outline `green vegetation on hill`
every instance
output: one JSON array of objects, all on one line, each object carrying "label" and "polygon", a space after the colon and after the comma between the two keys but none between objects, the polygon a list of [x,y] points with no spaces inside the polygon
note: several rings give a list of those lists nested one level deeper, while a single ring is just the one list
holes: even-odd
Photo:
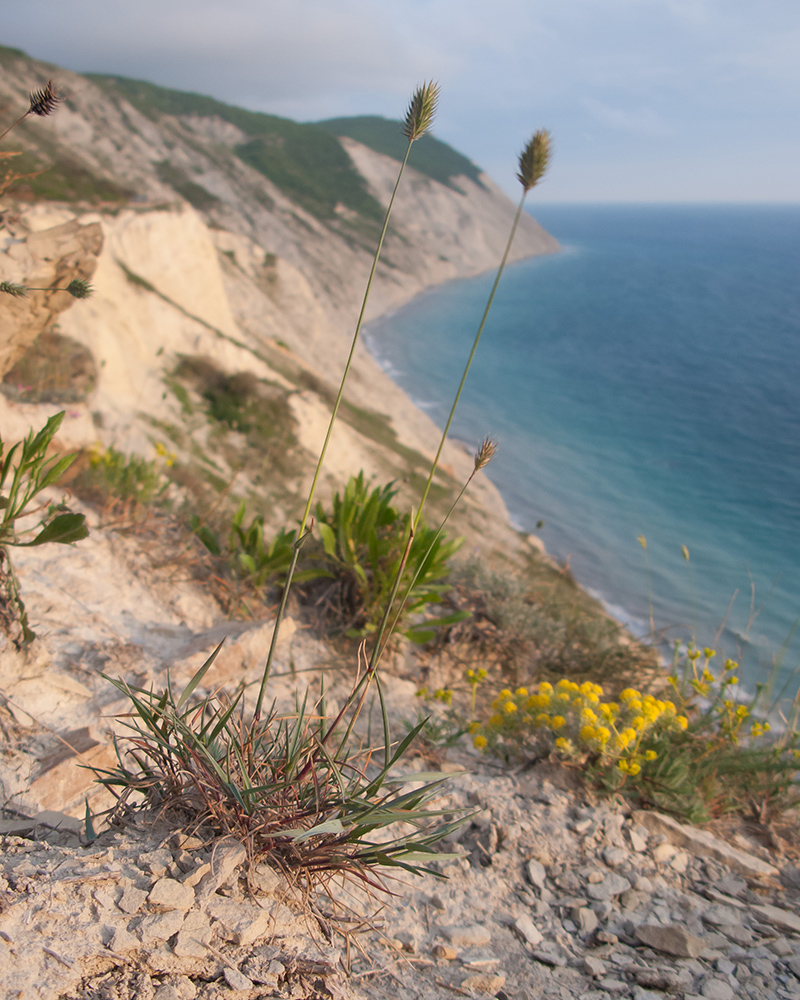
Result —
[{"label": "green vegetation on hill", "polygon": [[[346,136],[380,153],[402,161],[407,145],[402,129],[402,123],[377,116],[361,116],[348,118],[336,118],[315,123],[320,127],[328,130],[339,136]],[[456,188],[454,179],[459,176],[465,176],[480,184],[481,171],[473,162],[445,143],[428,134],[424,136],[415,144],[413,164],[414,169],[445,185]]]},{"label": "green vegetation on hill", "polygon": [[125,98],[142,113],[155,120],[161,115],[218,117],[242,130],[249,138],[233,150],[240,159],[263,174],[292,199],[318,218],[327,220],[343,214],[340,206],[367,219],[378,220],[383,216],[381,206],[368,192],[365,181],[355,169],[343,148],[330,131],[313,124],[301,124],[277,116],[241,109],[200,94],[176,91],[143,81],[116,76],[85,74],[108,93]]}]

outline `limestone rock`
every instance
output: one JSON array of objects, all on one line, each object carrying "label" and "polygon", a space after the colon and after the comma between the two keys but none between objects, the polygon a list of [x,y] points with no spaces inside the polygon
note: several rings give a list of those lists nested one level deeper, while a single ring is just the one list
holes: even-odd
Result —
[{"label": "limestone rock", "polygon": [[706,948],[706,941],[690,934],[683,926],[675,924],[667,926],[643,924],[635,928],[636,937],[644,944],[656,950],[679,957],[688,958],[698,958]]}]

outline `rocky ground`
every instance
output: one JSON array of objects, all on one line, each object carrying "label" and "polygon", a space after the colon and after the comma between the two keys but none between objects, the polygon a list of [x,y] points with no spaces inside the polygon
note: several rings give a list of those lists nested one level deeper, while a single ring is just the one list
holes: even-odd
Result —
[{"label": "rocky ground", "polygon": [[[51,814],[32,821],[5,821],[0,867],[0,997],[29,1000],[182,1000],[222,998],[431,998],[454,996],[605,1000],[624,996],[644,1000],[703,997],[709,1000],[800,998],[800,873],[791,858],[738,835],[737,846],[654,813],[631,811],[623,803],[590,801],[581,790],[564,787],[563,773],[541,767],[510,775],[465,752],[455,752],[445,806],[474,812],[450,846],[463,856],[440,865],[442,875],[387,883],[395,896],[367,901],[353,887],[334,889],[335,904],[323,896],[302,902],[299,892],[265,864],[248,867],[245,848],[233,841],[206,842],[199,836],[158,825],[112,829],[87,845],[79,822]],[[363,925],[363,913],[372,912],[372,928]]]}]

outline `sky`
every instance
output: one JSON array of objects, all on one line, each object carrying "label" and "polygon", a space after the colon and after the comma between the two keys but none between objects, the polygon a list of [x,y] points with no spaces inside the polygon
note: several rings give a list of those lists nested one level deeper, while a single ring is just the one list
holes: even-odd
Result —
[{"label": "sky", "polygon": [[229,103],[307,121],[346,115],[375,114],[401,119],[415,85],[435,78],[443,89],[435,133],[475,161],[513,196],[520,190],[514,178],[518,153],[535,129],[549,128],[555,151],[549,174],[532,196],[544,202],[800,202],[800,0],[225,0],[3,0],[1,43],[75,71],[105,72],[146,79],[165,86],[208,94]]}]

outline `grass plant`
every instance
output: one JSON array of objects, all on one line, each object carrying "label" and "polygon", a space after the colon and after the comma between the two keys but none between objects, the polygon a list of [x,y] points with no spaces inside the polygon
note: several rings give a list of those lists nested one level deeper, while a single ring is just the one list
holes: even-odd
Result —
[{"label": "grass plant", "polygon": [[97,772],[101,783],[117,795],[119,808],[139,800],[158,811],[183,816],[195,826],[234,836],[248,847],[251,857],[264,857],[311,892],[337,874],[356,879],[373,888],[384,888],[375,871],[380,867],[439,874],[431,864],[447,858],[436,846],[460,824],[442,821],[443,812],[429,806],[446,777],[442,774],[397,773],[397,766],[421,727],[417,727],[392,747],[384,705],[384,742],[377,752],[353,738],[353,728],[365,702],[367,674],[360,673],[336,718],[328,719],[323,699],[311,708],[305,699],[292,711],[282,714],[273,704],[260,719],[248,721],[240,709],[245,689],[241,685],[230,700],[221,695],[197,697],[197,690],[219,651],[219,646],[178,695],[170,687],[159,693],[107,678],[129,699],[132,710],[126,725],[130,732],[124,752],[118,743],[118,767]]}]

